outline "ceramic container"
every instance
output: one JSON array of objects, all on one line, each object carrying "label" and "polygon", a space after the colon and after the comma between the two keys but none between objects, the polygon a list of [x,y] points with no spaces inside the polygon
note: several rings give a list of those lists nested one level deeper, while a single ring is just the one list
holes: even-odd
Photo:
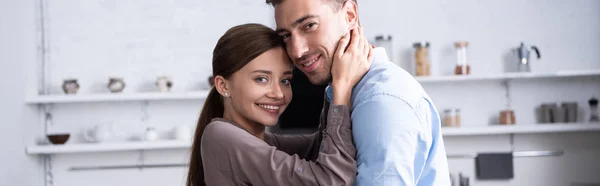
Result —
[{"label": "ceramic container", "polygon": [[113,78],[109,78],[109,82],[107,86],[110,91],[114,93],[122,92],[125,87],[125,84],[122,78],[111,77]]},{"label": "ceramic container", "polygon": [[169,92],[173,85],[173,83],[171,79],[169,77],[165,76],[162,76],[158,77],[155,84],[159,90],[159,91],[164,92]]},{"label": "ceramic container", "polygon": [[63,91],[67,94],[76,94],[78,91],[80,87],[76,79],[65,79],[62,86]]}]

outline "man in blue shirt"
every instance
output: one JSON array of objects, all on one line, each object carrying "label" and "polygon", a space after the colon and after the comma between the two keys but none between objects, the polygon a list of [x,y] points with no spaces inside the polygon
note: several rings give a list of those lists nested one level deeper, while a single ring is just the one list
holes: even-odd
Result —
[{"label": "man in blue shirt", "polygon": [[[451,185],[445,149],[441,131],[439,114],[432,101],[417,81],[409,73],[392,63],[388,58],[383,48],[374,48],[373,61],[369,71],[353,89],[351,99],[353,136],[357,151],[358,174],[356,180],[356,185],[361,186],[383,185],[404,186],[402,185],[439,186]],[[355,0],[267,0],[275,9],[275,18],[279,35],[283,38],[288,54],[298,69],[304,73],[312,84],[319,85],[330,84],[333,54],[341,37],[352,30],[359,27],[357,5]],[[326,88],[326,99],[331,103],[332,95],[331,89]]]}]

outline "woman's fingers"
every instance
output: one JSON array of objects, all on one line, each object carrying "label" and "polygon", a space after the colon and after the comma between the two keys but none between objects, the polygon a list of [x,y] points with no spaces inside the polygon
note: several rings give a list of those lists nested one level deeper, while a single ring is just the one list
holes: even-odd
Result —
[{"label": "woman's fingers", "polygon": [[336,51],[334,55],[338,58],[342,58],[343,54],[345,53],[346,47],[347,45],[348,47],[349,39],[349,33],[348,33],[343,36],[342,37],[338,43],[338,46]]}]

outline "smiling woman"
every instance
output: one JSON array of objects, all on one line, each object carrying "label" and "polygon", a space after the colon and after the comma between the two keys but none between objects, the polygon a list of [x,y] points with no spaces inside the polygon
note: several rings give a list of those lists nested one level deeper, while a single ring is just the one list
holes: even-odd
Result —
[{"label": "smiling woman", "polygon": [[[292,87],[291,82],[293,66],[283,47],[283,42],[273,29],[258,24],[244,24],[229,29],[219,40],[213,52],[213,66],[214,86],[208,96],[199,118],[193,142],[187,181],[187,186],[221,185],[350,185],[356,177],[355,149],[352,143],[350,112],[348,95],[340,94],[334,96],[333,105],[326,105],[327,120],[323,127],[327,128],[321,136],[325,136],[319,146],[311,147],[318,150],[318,157],[313,161],[309,161],[292,152],[306,147],[306,145],[280,147],[271,137],[265,135],[265,126],[274,126],[291,101],[292,95]],[[347,54],[360,57],[334,62],[344,69],[351,69],[339,74],[345,81],[335,81],[338,91],[349,92],[368,69],[367,53],[355,53],[340,51],[340,55]],[[339,45],[346,45],[350,43],[349,39],[341,41]],[[358,45],[358,42],[352,42],[351,46]]]}]

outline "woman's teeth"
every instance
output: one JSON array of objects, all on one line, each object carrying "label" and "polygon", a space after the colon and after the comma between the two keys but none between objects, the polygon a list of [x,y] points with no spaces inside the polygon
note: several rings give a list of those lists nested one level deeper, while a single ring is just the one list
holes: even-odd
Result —
[{"label": "woman's teeth", "polygon": [[279,108],[279,106],[265,105],[259,105],[261,104],[257,105],[266,109],[273,110],[278,110]]},{"label": "woman's teeth", "polygon": [[305,67],[307,67],[311,65],[319,59],[320,58],[317,58],[309,62],[304,64]]}]

